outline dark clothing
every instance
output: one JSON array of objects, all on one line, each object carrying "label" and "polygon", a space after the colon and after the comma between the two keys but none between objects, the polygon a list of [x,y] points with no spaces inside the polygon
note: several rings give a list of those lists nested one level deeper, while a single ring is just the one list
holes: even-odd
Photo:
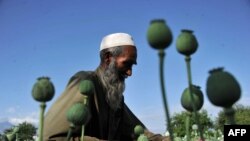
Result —
[{"label": "dark clothing", "polygon": [[[89,119],[85,126],[85,136],[95,137],[99,139],[112,141],[113,140],[127,141],[131,141],[135,139],[133,132],[136,125],[141,125],[145,127],[138,119],[130,110],[122,100],[120,107],[115,111],[111,109],[105,99],[106,94],[104,89],[98,77],[97,72],[101,70],[97,70],[93,72],[88,72],[82,71],[77,73],[71,78],[65,91],[57,100],[52,106],[49,110],[45,117],[45,124],[44,139],[48,141],[48,138],[55,139],[58,141],[60,140],[55,137],[66,137],[69,126],[69,123],[66,119],[65,114],[69,107],[76,102],[84,100],[78,89],[79,83],[83,80],[90,80],[94,83],[95,89],[95,93],[89,97],[89,106],[90,114]],[[73,132],[73,136],[78,137],[80,136],[80,128],[75,128],[77,129]]]}]

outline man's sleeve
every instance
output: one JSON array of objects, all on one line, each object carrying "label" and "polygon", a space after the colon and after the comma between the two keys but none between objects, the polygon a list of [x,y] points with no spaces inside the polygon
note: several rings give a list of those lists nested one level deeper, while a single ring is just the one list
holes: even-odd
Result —
[{"label": "man's sleeve", "polygon": [[49,137],[63,136],[67,136],[67,134],[69,127],[69,122],[67,121],[66,114],[67,110],[75,103],[83,100],[83,97],[81,93],[80,95],[79,88],[79,82],[80,82],[82,78],[78,77],[75,77],[76,75],[75,76],[74,74],[74,79],[71,79],[65,90],[60,96],[53,104],[48,111],[45,116],[44,123],[44,132],[43,137],[46,141],[50,138]]}]

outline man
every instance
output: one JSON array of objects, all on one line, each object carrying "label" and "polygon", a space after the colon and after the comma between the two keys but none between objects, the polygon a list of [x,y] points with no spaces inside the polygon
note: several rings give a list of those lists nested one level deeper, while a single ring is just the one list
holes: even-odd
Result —
[{"label": "man", "polygon": [[[94,94],[89,97],[89,103],[90,117],[85,126],[85,134],[84,141],[104,140],[115,141],[113,140],[128,141],[136,140],[134,133],[134,126],[139,125],[145,127],[141,121],[131,112],[124,102],[123,95],[125,87],[125,79],[132,75],[132,67],[136,64],[137,52],[135,44],[131,36],[125,33],[114,33],[103,38],[100,48],[100,55],[101,61],[99,67],[94,71],[81,71],[75,74],[70,80],[64,92],[63,93],[52,106],[47,113],[45,117],[44,130],[44,140],[54,140],[58,141],[65,140],[69,127],[69,123],[66,118],[66,112],[72,104],[83,100],[83,96],[79,93],[79,83],[83,80],[91,80],[94,84],[95,89]],[[155,140],[155,141],[167,139],[159,135],[153,134],[147,130],[145,130],[145,135],[151,140]],[[76,129],[73,133],[74,139],[79,139],[80,135],[80,131]]]}]

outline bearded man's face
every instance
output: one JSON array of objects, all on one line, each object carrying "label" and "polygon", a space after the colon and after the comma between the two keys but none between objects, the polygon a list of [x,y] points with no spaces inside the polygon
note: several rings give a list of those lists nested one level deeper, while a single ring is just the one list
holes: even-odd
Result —
[{"label": "bearded man's face", "polygon": [[109,105],[113,110],[118,110],[116,109],[120,107],[120,105],[122,99],[123,93],[125,89],[125,80],[127,77],[132,75],[132,68],[133,64],[136,64],[136,60],[137,56],[136,48],[132,46],[128,46],[123,49],[123,53],[116,57],[113,57],[110,61],[109,65],[108,66],[104,71],[101,78],[104,86],[107,92],[106,95],[106,99]]}]

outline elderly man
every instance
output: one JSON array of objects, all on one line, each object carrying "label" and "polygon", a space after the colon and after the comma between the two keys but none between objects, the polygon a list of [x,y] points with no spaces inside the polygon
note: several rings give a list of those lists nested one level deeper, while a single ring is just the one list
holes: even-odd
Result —
[{"label": "elderly man", "polygon": [[[124,33],[114,33],[103,38],[100,48],[100,55],[101,61],[99,67],[94,71],[81,71],[77,73],[70,79],[65,91],[63,93],[52,106],[47,113],[45,117],[44,130],[44,140],[54,140],[58,141],[65,140],[69,128],[69,124],[66,118],[65,114],[71,105],[82,100],[83,98],[78,89],[79,83],[83,80],[90,80],[94,83],[95,89],[94,95],[89,98],[90,117],[85,126],[85,141],[104,140],[115,141],[113,140],[128,141],[136,140],[134,133],[134,126],[139,125],[145,127],[141,121],[131,112],[124,102],[123,95],[125,87],[125,80],[127,77],[132,75],[132,68],[135,63],[136,65],[137,53],[135,44],[132,37],[128,34]],[[151,140],[159,141],[162,140],[166,140],[166,137],[152,133],[145,129],[145,135]],[[80,136],[80,131],[75,130],[73,133],[73,139],[78,140]]]}]

